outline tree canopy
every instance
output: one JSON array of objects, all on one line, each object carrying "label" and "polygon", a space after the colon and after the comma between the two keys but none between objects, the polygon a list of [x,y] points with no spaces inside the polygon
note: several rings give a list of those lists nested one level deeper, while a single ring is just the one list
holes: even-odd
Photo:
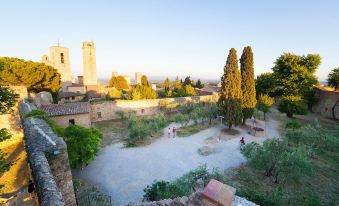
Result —
[{"label": "tree canopy", "polygon": [[253,54],[252,50],[250,46],[248,46],[244,48],[243,53],[240,59],[241,80],[242,98],[242,106],[243,120],[243,124],[245,124],[246,119],[251,118],[253,114],[254,109],[256,105],[256,94],[254,76],[254,65]]},{"label": "tree canopy", "polygon": [[309,54],[305,56],[301,56],[290,53],[285,53],[279,57],[276,61],[274,67],[272,68],[274,77],[277,84],[279,90],[281,90],[282,95],[296,95],[304,97],[306,93],[311,91],[314,84],[318,82],[317,78],[315,77],[315,73],[321,62],[321,57],[317,54]]},{"label": "tree canopy", "polygon": [[257,76],[257,77],[255,80],[256,94],[258,98],[260,94],[264,95],[266,94],[268,95],[272,97],[273,97],[276,95],[277,85],[276,81],[272,73],[266,72],[268,73],[263,73]]},{"label": "tree canopy", "polygon": [[60,89],[61,85],[61,77],[57,70],[51,66],[41,63],[30,61],[26,61],[22,59],[13,58],[5,57],[0,57],[0,81],[5,85],[14,85],[18,86],[18,85],[27,87],[28,91],[40,92],[41,91],[47,91],[55,93]]},{"label": "tree canopy", "polygon": [[204,83],[203,85],[201,81],[199,78],[195,85],[196,88],[202,89],[204,87]]},{"label": "tree canopy", "polygon": [[19,95],[14,92],[14,91],[9,88],[5,86],[1,86],[0,84],[0,114],[2,114],[6,113],[11,110],[11,109],[15,104],[16,103],[19,96]]},{"label": "tree canopy", "polygon": [[182,85],[180,81],[179,80],[178,76],[177,76],[174,83],[173,82],[173,87],[174,91],[176,91],[182,88]]},{"label": "tree canopy", "polygon": [[257,104],[257,108],[264,113],[264,120],[266,120],[266,113],[270,112],[270,108],[273,104],[274,102],[273,98],[266,94],[260,94]]},{"label": "tree canopy", "polygon": [[149,87],[150,85],[148,79],[146,75],[143,75],[141,79],[141,84],[142,86]]},{"label": "tree canopy", "polygon": [[137,85],[129,94],[129,99],[133,100],[150,99],[156,99],[158,97],[156,91],[155,91],[151,88],[147,86],[139,85]]},{"label": "tree canopy", "polygon": [[335,68],[329,73],[327,81],[328,81],[328,85],[334,87],[336,91],[339,91],[339,67],[337,68]]},{"label": "tree canopy", "polygon": [[108,84],[110,88],[111,87],[114,87],[119,90],[128,90],[129,88],[129,86],[126,80],[123,76],[112,76]]},{"label": "tree canopy", "polygon": [[236,51],[233,47],[229,52],[226,64],[224,69],[224,73],[221,79],[221,83],[222,83],[220,96],[218,102],[218,106],[221,113],[224,117],[225,122],[228,126],[230,128],[234,125],[240,124],[242,120],[241,101],[242,97],[241,84],[241,75],[238,66],[238,60]]}]

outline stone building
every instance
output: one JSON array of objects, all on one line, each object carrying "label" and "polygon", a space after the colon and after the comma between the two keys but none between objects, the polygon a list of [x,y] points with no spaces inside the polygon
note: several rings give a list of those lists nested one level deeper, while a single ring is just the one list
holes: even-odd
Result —
[{"label": "stone building", "polygon": [[76,92],[59,92],[58,97],[58,104],[68,103],[73,102],[78,102],[82,101],[85,96],[85,94],[84,93]]},{"label": "stone building", "polygon": [[87,102],[79,102],[75,103],[59,104],[54,104],[42,106],[41,105],[40,109],[46,112],[51,119],[55,121],[59,126],[66,127],[70,125],[71,124],[75,124],[86,127],[90,127],[91,125],[90,114],[89,116],[90,110],[90,104]]},{"label": "stone building", "polygon": [[97,86],[97,82],[96,63],[96,50],[93,41],[88,42],[84,41],[82,46],[83,58],[83,82],[86,87],[88,86],[90,87]]},{"label": "stone building", "polygon": [[339,92],[337,91],[331,90],[325,87],[319,86],[315,88],[315,94],[316,102],[312,107],[312,111],[324,117],[339,120]]},{"label": "stone building", "polygon": [[59,46],[51,46],[49,49],[50,53],[49,57],[48,55],[43,55],[42,58],[42,62],[55,68],[56,68],[61,75],[61,80],[63,84],[70,84],[72,81],[72,75],[70,67],[69,48]]}]

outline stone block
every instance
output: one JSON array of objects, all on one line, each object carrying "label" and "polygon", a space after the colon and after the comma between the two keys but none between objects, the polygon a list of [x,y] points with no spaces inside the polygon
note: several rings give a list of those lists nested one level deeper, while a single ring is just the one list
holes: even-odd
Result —
[{"label": "stone block", "polygon": [[212,179],[205,188],[201,194],[202,199],[204,203],[205,204],[209,206],[230,206],[232,203],[236,189],[227,185],[224,184],[216,180]]}]

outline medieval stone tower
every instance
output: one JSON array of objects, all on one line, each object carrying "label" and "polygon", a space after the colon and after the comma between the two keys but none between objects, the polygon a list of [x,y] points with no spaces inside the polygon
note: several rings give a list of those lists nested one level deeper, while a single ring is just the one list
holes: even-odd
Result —
[{"label": "medieval stone tower", "polygon": [[83,81],[85,86],[92,86],[97,85],[96,63],[96,50],[93,41],[88,42],[84,41],[82,46],[83,56]]},{"label": "medieval stone tower", "polygon": [[58,45],[59,46],[52,46],[49,48],[50,52],[50,56],[44,55],[42,57],[42,62],[53,67],[58,70],[58,71],[61,75],[61,79],[62,83],[71,83],[72,81],[72,75],[71,71],[70,66],[69,49]]}]

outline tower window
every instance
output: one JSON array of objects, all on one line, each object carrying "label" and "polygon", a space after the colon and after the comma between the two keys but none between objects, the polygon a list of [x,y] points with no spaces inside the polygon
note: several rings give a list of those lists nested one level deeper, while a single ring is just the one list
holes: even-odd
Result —
[{"label": "tower window", "polygon": [[64,53],[60,53],[61,61],[61,63],[64,63]]}]

